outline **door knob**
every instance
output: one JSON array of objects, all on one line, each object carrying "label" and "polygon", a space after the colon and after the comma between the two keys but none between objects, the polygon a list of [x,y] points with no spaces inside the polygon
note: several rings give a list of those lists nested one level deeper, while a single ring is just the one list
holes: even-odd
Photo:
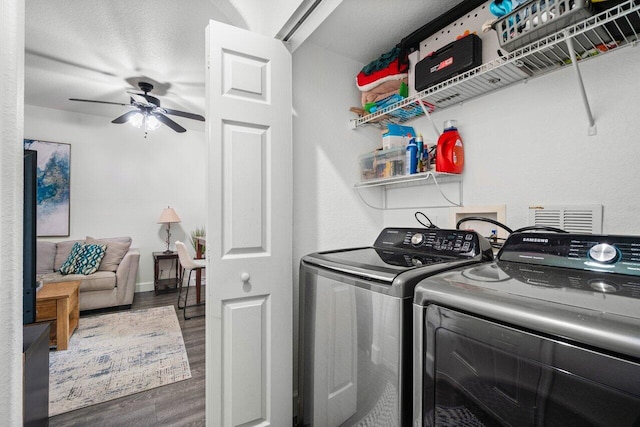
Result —
[{"label": "door knob", "polygon": [[246,272],[245,272],[241,274],[241,280],[244,282],[248,282],[250,279],[250,274]]}]

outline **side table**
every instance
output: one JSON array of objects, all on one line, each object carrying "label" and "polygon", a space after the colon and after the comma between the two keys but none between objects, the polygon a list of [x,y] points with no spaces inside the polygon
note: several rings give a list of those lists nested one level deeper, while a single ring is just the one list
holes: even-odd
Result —
[{"label": "side table", "polygon": [[[174,251],[169,253],[161,252],[154,252],[152,253],[154,261],[154,287],[155,295],[162,293],[175,292],[177,291],[179,282],[179,261],[177,252]],[[160,270],[159,265],[161,260],[171,260],[173,266],[175,271],[175,277],[171,277],[164,279],[160,279]]]},{"label": "side table", "polygon": [[68,281],[70,282],[49,283],[45,283],[42,288],[36,294],[36,322],[52,322],[49,346],[55,346],[57,350],[67,350],[69,341],[72,334],[78,326],[79,320],[79,291],[80,281]]}]

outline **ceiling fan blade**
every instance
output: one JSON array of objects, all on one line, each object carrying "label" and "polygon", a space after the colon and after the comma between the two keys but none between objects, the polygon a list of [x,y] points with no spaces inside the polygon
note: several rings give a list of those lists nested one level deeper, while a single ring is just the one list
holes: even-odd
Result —
[{"label": "ceiling fan blade", "polygon": [[180,133],[186,132],[186,129],[164,115],[159,113],[152,113],[158,120],[172,129],[177,132]]},{"label": "ceiling fan blade", "polygon": [[127,91],[127,93],[133,97],[137,102],[144,104],[150,103],[158,107],[160,107],[160,100],[157,98],[148,94],[134,93],[136,92]]},{"label": "ceiling fan blade", "polygon": [[127,91],[127,92],[130,96],[130,98],[136,102],[143,104],[147,104],[149,102],[148,101],[144,95],[138,93]]},{"label": "ceiling fan blade", "polygon": [[196,114],[185,112],[180,111],[171,109],[163,108],[166,112],[168,114],[174,115],[178,116],[195,120],[204,121],[206,120],[203,116]]},{"label": "ceiling fan blade", "polygon": [[125,123],[135,114],[140,112],[137,108],[133,110],[129,111],[113,120],[112,119],[112,123],[119,124]]},{"label": "ceiling fan blade", "polygon": [[109,104],[122,106],[126,106],[130,104],[126,104],[114,102],[105,101],[91,100],[81,99],[73,98],[69,98],[69,100],[74,101],[88,102],[92,103]]}]

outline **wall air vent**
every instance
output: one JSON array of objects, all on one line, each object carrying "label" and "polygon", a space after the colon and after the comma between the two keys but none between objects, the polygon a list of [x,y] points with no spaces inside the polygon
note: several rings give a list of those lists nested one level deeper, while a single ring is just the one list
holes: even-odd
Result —
[{"label": "wall air vent", "polygon": [[572,233],[581,233],[602,234],[603,205],[544,205],[542,206],[530,206],[529,211],[529,221],[530,225],[556,227]]}]

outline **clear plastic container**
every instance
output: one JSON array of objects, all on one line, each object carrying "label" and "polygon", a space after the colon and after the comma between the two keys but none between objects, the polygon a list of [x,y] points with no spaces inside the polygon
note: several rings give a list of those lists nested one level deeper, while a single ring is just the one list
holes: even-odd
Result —
[{"label": "clear plastic container", "polygon": [[377,150],[360,156],[361,181],[364,182],[379,179],[389,178],[397,176],[401,176],[405,174],[405,167],[406,147],[395,147],[385,150]]}]

